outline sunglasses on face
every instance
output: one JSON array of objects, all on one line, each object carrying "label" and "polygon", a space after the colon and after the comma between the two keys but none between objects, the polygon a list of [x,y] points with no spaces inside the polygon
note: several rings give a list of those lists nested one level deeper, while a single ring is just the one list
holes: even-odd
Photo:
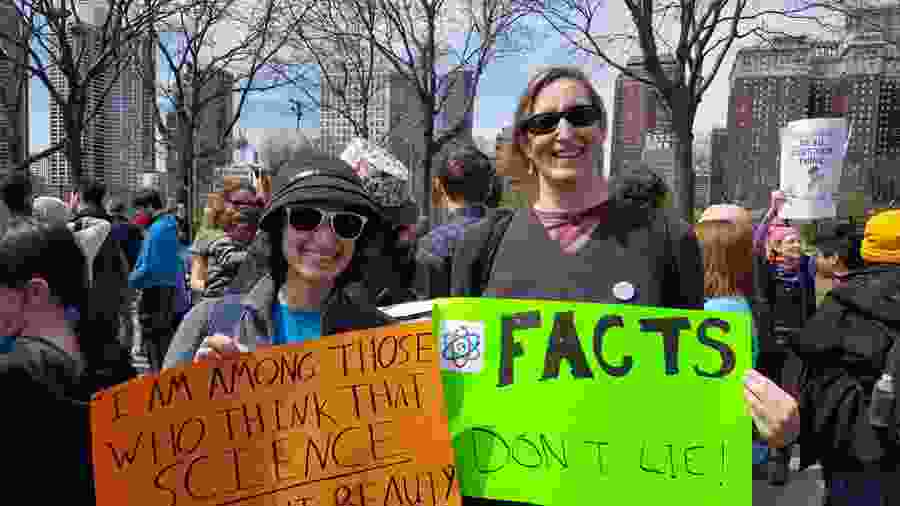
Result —
[{"label": "sunglasses on face", "polygon": [[286,208],[287,221],[296,231],[309,232],[316,230],[326,218],[330,223],[332,230],[338,238],[345,240],[355,240],[360,236],[369,218],[349,211],[327,211],[312,207],[290,207]]},{"label": "sunglasses on face", "polygon": [[566,111],[541,113],[533,115],[523,120],[521,124],[524,129],[530,133],[535,134],[546,134],[556,130],[561,119],[565,118],[568,123],[574,127],[579,128],[591,126],[601,119],[601,114],[600,110],[593,106],[580,106]]}]

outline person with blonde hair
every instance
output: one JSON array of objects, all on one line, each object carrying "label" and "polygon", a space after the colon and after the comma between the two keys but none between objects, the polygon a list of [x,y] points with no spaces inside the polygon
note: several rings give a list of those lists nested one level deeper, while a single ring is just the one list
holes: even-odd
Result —
[{"label": "person with blonde hair", "polygon": [[[700,242],[704,268],[704,292],[705,298],[704,309],[708,310],[751,313],[749,298],[752,290],[753,259],[752,254],[752,229],[742,224],[719,220],[710,220],[698,223],[694,229]],[[758,351],[758,339],[754,328],[752,345],[753,363],[755,364]]]},{"label": "person with blonde hair", "polygon": [[223,183],[223,190],[210,198],[210,220],[213,224],[222,228],[223,234],[208,239],[204,237],[198,238],[192,248],[192,290],[201,292],[203,298],[215,298],[222,297],[246,257],[248,247],[255,237],[257,230],[256,223],[263,207],[262,200],[257,196],[257,192],[248,181],[237,178],[225,177]]},{"label": "person with blonde hair", "polygon": [[[208,282],[210,253],[209,248],[212,242],[224,236],[226,227],[233,216],[233,206],[229,206],[230,200],[236,197],[238,201],[243,202],[252,200],[245,194],[254,192],[249,185],[236,176],[224,176],[221,182],[222,190],[209,194],[203,216],[204,220],[203,227],[197,235],[191,248],[191,269],[190,284],[196,300],[205,290]],[[233,195],[240,191],[240,195]]]}]

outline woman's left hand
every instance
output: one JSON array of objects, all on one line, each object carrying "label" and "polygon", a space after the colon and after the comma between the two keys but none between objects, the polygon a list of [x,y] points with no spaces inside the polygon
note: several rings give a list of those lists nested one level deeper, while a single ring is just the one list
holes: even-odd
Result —
[{"label": "woman's left hand", "polygon": [[798,403],[792,396],[766,377],[751,368],[744,377],[744,398],[750,410],[751,416],[760,433],[767,441],[770,447],[777,448],[782,448],[795,441],[799,434],[800,426],[800,417]]}]

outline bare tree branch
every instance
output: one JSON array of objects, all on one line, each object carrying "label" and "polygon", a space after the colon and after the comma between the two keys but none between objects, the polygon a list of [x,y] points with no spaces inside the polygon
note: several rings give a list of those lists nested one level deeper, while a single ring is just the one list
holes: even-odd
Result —
[{"label": "bare tree branch", "polygon": [[[779,31],[766,26],[769,21],[802,23],[830,31],[837,30],[833,19],[823,13],[842,15],[859,12],[857,8],[839,0],[833,2],[818,1],[782,10],[760,8],[746,0],[622,0],[631,24],[624,30],[616,29],[602,34],[594,25],[606,6],[606,0],[522,0],[530,12],[538,15],[574,49],[597,58],[629,79],[638,81],[654,89],[671,114],[672,127],[678,141],[677,149],[679,169],[679,206],[685,218],[693,220],[693,173],[691,145],[693,141],[693,122],[704,95],[739,40],[755,38],[765,41]],[[630,64],[628,51],[622,54],[622,45],[637,40],[640,58],[638,65]]]},{"label": "bare tree branch", "polygon": [[[122,71],[134,65],[137,43],[145,37],[149,26],[168,15],[168,0],[109,0],[101,7],[86,12],[81,3],[70,0],[62,3],[52,0],[22,0],[14,2],[16,14],[26,28],[19,33],[0,32],[0,60],[11,64],[15,71],[24,73],[28,79],[35,78],[43,85],[61,113],[66,140],[39,154],[29,158],[19,168],[25,171],[29,164],[59,151],[64,151],[70,167],[70,174],[73,179],[79,178],[83,171],[83,150],[84,134],[90,124],[101,110],[110,93],[117,86]],[[61,78],[61,83],[50,78],[51,70]]]}]

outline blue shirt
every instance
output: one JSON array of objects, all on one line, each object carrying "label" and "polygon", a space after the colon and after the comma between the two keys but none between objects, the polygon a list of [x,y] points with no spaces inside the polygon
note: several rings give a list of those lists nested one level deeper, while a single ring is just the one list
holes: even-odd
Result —
[{"label": "blue shirt", "polygon": [[129,276],[129,284],[131,288],[139,289],[155,287],[177,287],[179,278],[184,276],[184,264],[178,238],[178,225],[175,216],[167,213],[156,218],[149,230],[148,236],[142,243],[141,251],[134,269]]},{"label": "blue shirt", "polygon": [[[705,300],[704,310],[712,311],[735,312],[739,312],[752,313],[748,300],[744,297],[738,296],[724,296],[722,297],[717,297]],[[758,340],[757,331],[754,324],[751,319],[752,329],[752,339],[751,343],[752,357],[752,364],[755,368],[758,354]]]},{"label": "blue shirt", "polygon": [[317,311],[309,311],[303,310],[291,311],[286,304],[273,304],[273,323],[275,334],[272,338],[272,345],[291,344],[321,338],[321,313]]},{"label": "blue shirt", "polygon": [[12,351],[16,338],[16,336],[0,336],[0,354],[4,354],[9,353]]}]

